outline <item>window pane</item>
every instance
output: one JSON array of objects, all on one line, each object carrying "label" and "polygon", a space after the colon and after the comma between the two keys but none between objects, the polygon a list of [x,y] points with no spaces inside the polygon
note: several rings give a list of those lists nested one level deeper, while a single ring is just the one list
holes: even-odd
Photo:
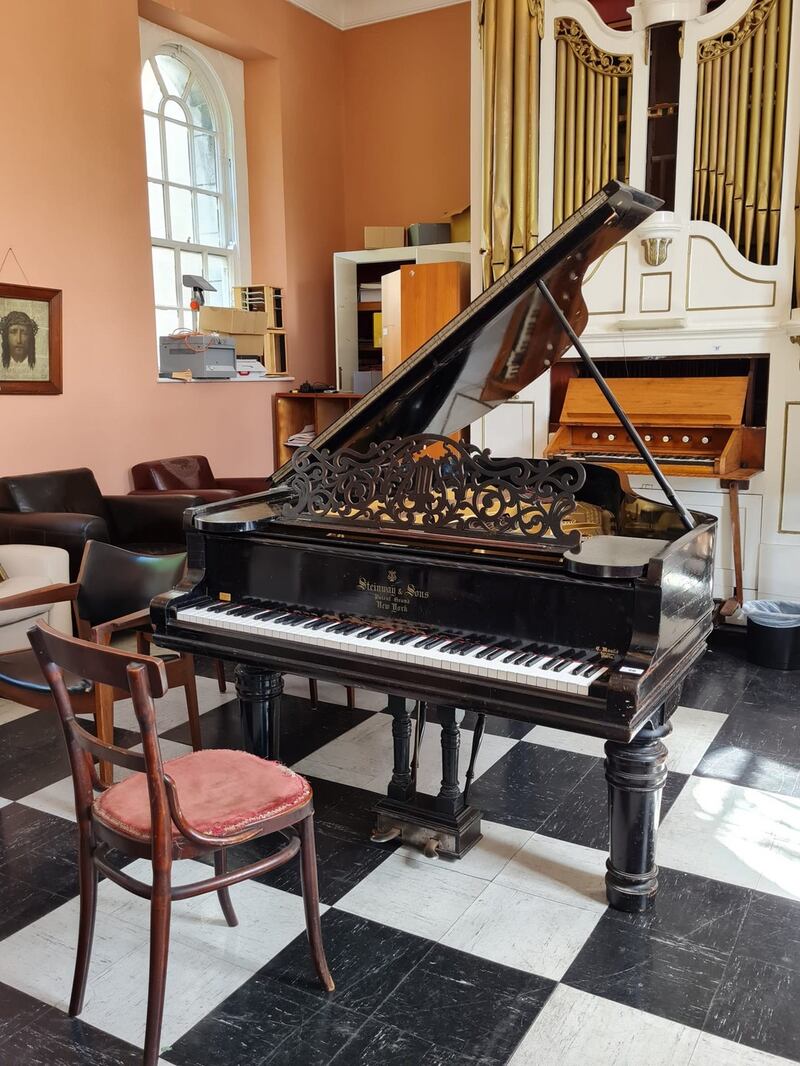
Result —
[{"label": "window pane", "polygon": [[156,309],[156,322],[157,336],[159,337],[168,335],[181,325],[177,309]]},{"label": "window pane", "polygon": [[142,70],[141,83],[143,107],[147,110],[153,111],[157,111],[162,97],[162,92],[152,68],[150,61],[147,61]]},{"label": "window pane", "polygon": [[158,119],[151,116],[145,116],[144,120],[146,145],[147,173],[149,177],[163,177],[159,125]]},{"label": "window pane", "polygon": [[163,192],[163,186],[154,182],[148,182],[149,209],[150,219],[150,233],[152,237],[161,238],[167,238],[166,229]]},{"label": "window pane", "polygon": [[190,71],[182,62],[172,55],[158,55],[155,60],[169,94],[181,97],[189,78]]},{"label": "window pane", "polygon": [[196,194],[198,226],[198,242],[204,244],[216,247],[221,247],[218,201],[216,197],[200,193]]},{"label": "window pane", "polygon": [[183,243],[195,243],[192,213],[191,192],[169,185],[170,219],[171,239]]},{"label": "window pane", "polygon": [[174,99],[168,99],[164,106],[164,113],[165,117],[177,120],[178,122],[187,123],[187,115],[180,103]]},{"label": "window pane", "polygon": [[189,151],[188,130],[186,126],[167,121],[165,125],[165,135],[168,177],[170,181],[186,184],[191,184],[191,176],[189,160]]},{"label": "window pane", "polygon": [[192,122],[196,125],[201,126],[210,130],[214,128],[210,109],[205,94],[195,79],[192,84],[187,96],[187,102],[191,114]]},{"label": "window pane", "polygon": [[157,246],[152,247],[155,302],[161,305],[175,305],[176,301],[175,268],[175,259],[174,252],[170,249]]},{"label": "window pane", "polygon": [[[203,276],[203,258],[202,253],[194,252],[181,251],[180,255],[181,271],[181,275],[188,274]],[[191,288],[182,285],[182,306],[188,310],[191,298]]]},{"label": "window pane", "polygon": [[206,293],[206,302],[214,306],[230,306],[231,297],[229,265],[227,257],[208,254],[208,270],[207,279],[218,290],[213,293]]},{"label": "window pane", "polygon": [[216,191],[217,187],[216,156],[216,138],[210,134],[195,134],[193,139],[194,147],[195,178],[194,183],[196,187]]}]

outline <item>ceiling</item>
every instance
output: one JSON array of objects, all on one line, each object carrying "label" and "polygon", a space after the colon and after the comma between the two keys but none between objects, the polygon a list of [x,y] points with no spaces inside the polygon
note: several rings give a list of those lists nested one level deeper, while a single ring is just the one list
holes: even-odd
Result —
[{"label": "ceiling", "polygon": [[359,26],[453,5],[465,0],[290,0],[293,4],[323,19],[332,25],[343,30]]}]

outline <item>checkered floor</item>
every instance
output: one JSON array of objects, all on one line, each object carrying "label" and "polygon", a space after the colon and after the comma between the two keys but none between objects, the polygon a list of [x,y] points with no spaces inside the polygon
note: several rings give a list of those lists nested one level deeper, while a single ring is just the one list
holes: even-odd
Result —
[{"label": "checkered floor", "polygon": [[[324,935],[337,990],[327,997],[315,983],[305,943],[298,873],[292,866],[230,890],[241,921],[237,929],[226,927],[214,895],[174,905],[162,1062],[183,1066],[284,1064],[362,1066],[612,1066],[645,1062],[650,1066],[765,1066],[800,1061],[800,695],[797,676],[756,669],[744,663],[737,636],[718,641],[688,681],[674,723],[659,845],[660,893],[655,911],[639,918],[607,910],[602,887],[607,834],[601,743],[557,730],[491,719],[478,764],[474,800],[485,812],[483,841],[460,863],[427,859],[409,849],[369,843],[370,807],[385,788],[391,761],[390,724],[381,695],[359,691],[356,710],[346,710],[344,688],[320,684],[320,708],[309,707],[307,682],[287,677],[281,756],[312,779],[315,791]],[[71,791],[61,738],[51,717],[0,702],[0,1062],[4,1066],[123,1066],[139,1062],[145,1026],[148,904],[103,881],[89,988],[80,1021],[64,1014],[74,961],[78,908]],[[239,746],[238,711],[232,691],[221,697],[213,680],[201,676],[199,682],[205,745]],[[190,750],[181,691],[169,694],[158,708],[166,756]],[[427,730],[420,772],[423,791],[438,789],[438,729]],[[117,704],[118,742],[137,744],[131,710]],[[181,878],[196,880],[198,865],[187,861],[174,868]],[[469,751],[470,717],[465,722],[461,752]],[[258,849],[240,848],[244,860]]]}]

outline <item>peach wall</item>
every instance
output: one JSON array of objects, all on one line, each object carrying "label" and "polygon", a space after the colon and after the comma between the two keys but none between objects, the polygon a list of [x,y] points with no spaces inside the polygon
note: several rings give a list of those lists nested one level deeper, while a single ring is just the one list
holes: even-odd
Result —
[{"label": "peach wall", "polygon": [[362,248],[364,225],[399,225],[440,219],[444,213],[459,211],[469,203],[469,137],[470,3],[466,3],[354,29],[344,33],[346,238],[348,248]]}]

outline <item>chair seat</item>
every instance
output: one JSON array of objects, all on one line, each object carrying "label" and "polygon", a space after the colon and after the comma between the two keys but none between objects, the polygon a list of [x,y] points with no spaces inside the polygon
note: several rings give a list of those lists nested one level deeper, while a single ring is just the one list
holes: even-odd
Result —
[{"label": "chair seat", "polygon": [[[312,798],[311,786],[305,779],[283,765],[245,752],[227,749],[205,749],[164,762],[164,771],[174,780],[182,811],[188,825],[197,832],[220,837],[233,835],[268,819],[288,813],[307,804]],[[130,838],[145,840],[151,837],[151,819],[147,782],[144,775],[136,774],[110,787],[94,803],[94,817],[109,828]],[[179,829],[172,823],[172,837],[180,837]]]},{"label": "chair seat", "polygon": [[[32,649],[22,649],[0,654],[0,683],[16,687],[22,690],[39,694],[49,694],[50,690],[41,671],[38,661]],[[87,694],[92,691],[92,682],[64,671],[64,679],[68,690],[72,695]]]}]

